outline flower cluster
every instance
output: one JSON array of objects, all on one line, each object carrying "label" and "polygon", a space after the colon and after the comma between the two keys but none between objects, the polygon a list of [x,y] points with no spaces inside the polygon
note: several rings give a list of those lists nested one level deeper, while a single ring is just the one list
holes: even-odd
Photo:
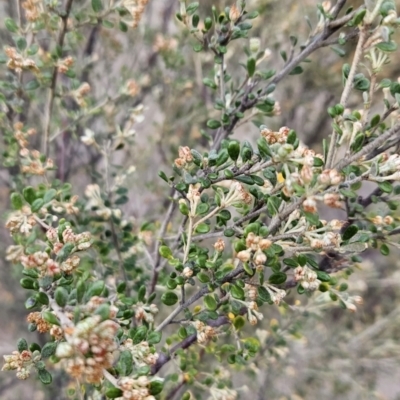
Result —
[{"label": "flower cluster", "polygon": [[31,211],[31,206],[23,206],[22,209],[14,212],[9,216],[6,222],[6,228],[10,230],[10,234],[18,233],[19,232],[23,234],[28,235],[31,231],[33,227],[37,224],[35,217]]},{"label": "flower cluster", "polygon": [[225,195],[220,192],[221,198],[221,207],[240,206],[242,203],[247,204],[251,204],[253,199],[251,195],[247,191],[241,183],[237,181],[230,181],[229,184],[229,192]]},{"label": "flower cluster", "polygon": [[95,209],[95,213],[99,216],[105,220],[107,220],[113,215],[118,218],[121,216],[121,211],[118,209],[112,209],[106,206],[102,197],[99,185],[95,184],[90,184],[92,185],[88,185],[85,191],[85,194],[89,201],[86,204],[86,209],[90,210],[91,209]]},{"label": "flower cluster", "polygon": [[159,356],[152,347],[151,348],[147,341],[143,341],[137,344],[133,343],[132,339],[129,338],[125,341],[124,341],[120,347],[120,350],[127,350],[131,353],[134,363],[138,366],[150,365],[149,366],[155,365],[159,357]]},{"label": "flower cluster", "polygon": [[153,46],[153,50],[156,52],[164,53],[168,52],[177,50],[178,43],[176,39],[172,38],[166,38],[162,35],[161,34],[157,34],[154,41]]},{"label": "flower cluster", "polygon": [[103,370],[111,367],[114,360],[113,352],[118,348],[114,338],[119,328],[118,324],[111,320],[102,321],[101,315],[95,315],[82,320],[75,326],[69,326],[64,328],[65,336],[67,341],[59,344],[56,351],[56,356],[64,361],[66,371],[73,377],[79,379],[83,377],[88,383],[99,384],[103,377]]},{"label": "flower cluster", "polygon": [[129,377],[124,377],[118,380],[118,385],[123,392],[123,396],[116,399],[125,400],[155,400],[155,397],[151,395],[149,390],[150,380],[145,376],[141,376],[136,379]]},{"label": "flower cluster", "polygon": [[280,303],[286,295],[287,293],[285,290],[277,288],[274,286],[269,284],[265,284],[267,285],[265,286],[271,298],[271,300],[274,304],[279,305]]},{"label": "flower cluster", "polygon": [[18,73],[20,73],[24,70],[28,70],[32,72],[37,72],[38,69],[34,60],[28,58],[24,58],[14,47],[6,47],[4,51],[9,59],[7,63],[7,68],[14,70]]},{"label": "flower cluster", "polygon": [[252,301],[248,303],[247,304],[248,309],[247,314],[247,318],[251,325],[256,325],[259,320],[260,322],[263,318],[263,314],[257,311],[258,310],[258,306],[256,302],[254,301]]},{"label": "flower cluster", "polygon": [[[50,252],[41,251],[37,251],[31,254],[25,254],[22,246],[16,245],[10,246],[7,250],[7,259],[14,262],[21,262],[25,269],[35,269],[39,272],[40,276],[52,276],[61,272],[70,274],[79,266],[80,260],[79,256],[71,254],[77,251],[82,251],[88,249],[91,245],[91,235],[88,231],[79,234],[75,234],[70,227],[66,227],[62,234],[62,240],[59,239],[59,234],[57,228],[49,228],[46,233],[47,238],[54,254],[57,256],[61,256],[61,260],[58,261],[51,258]],[[13,232],[18,226],[17,222],[22,224],[21,218],[18,219],[15,214],[7,223],[8,228]],[[68,252],[65,251],[67,246]]]},{"label": "flower cluster", "polygon": [[64,73],[68,72],[73,65],[74,63],[74,59],[70,56],[66,57],[66,58],[59,60],[57,65],[59,73]]},{"label": "flower cluster", "polygon": [[312,291],[316,290],[319,286],[321,282],[317,279],[317,273],[306,266],[303,267],[299,266],[294,269],[294,277],[295,281],[300,283],[300,284],[304,289]]},{"label": "flower cluster", "polygon": [[[84,308],[86,314],[93,314],[98,308],[98,307],[107,302],[107,299],[102,297],[96,296],[92,296],[86,304]],[[116,318],[117,312],[118,312],[118,308],[114,305],[110,305],[108,309],[109,311],[107,317],[107,318],[112,319]]]},{"label": "flower cluster", "polygon": [[204,344],[215,337],[216,337],[217,333],[215,329],[201,321],[197,320],[193,322],[193,326],[194,326],[197,332],[197,342],[200,344]]},{"label": "flower cluster", "polygon": [[247,235],[246,242],[246,250],[243,250],[237,253],[236,256],[239,260],[243,262],[253,261],[257,268],[261,268],[267,262],[267,257],[264,251],[268,249],[272,244],[270,240],[261,237],[252,232]]},{"label": "flower cluster", "polygon": [[185,146],[180,146],[179,149],[178,153],[179,157],[174,161],[176,167],[180,168],[184,168],[188,166],[190,166],[193,161],[193,156],[191,152],[189,147]]},{"label": "flower cluster", "polygon": [[20,147],[19,154],[21,157],[21,171],[26,174],[37,175],[41,176],[45,175],[46,171],[54,168],[53,160],[49,159],[42,155],[39,151],[35,150],[31,150],[27,148],[29,144],[28,138],[36,134],[36,130],[32,128],[28,129],[24,128],[24,124],[22,122],[18,122],[13,125],[14,131],[14,136],[18,143]]},{"label": "flower cluster", "polygon": [[136,310],[135,311],[135,319],[139,322],[144,321],[148,323],[154,323],[154,317],[159,311],[156,305],[154,304],[150,304],[150,305],[139,302],[135,305]]},{"label": "flower cluster", "polygon": [[90,86],[87,82],[83,82],[77,89],[72,92],[71,93],[74,99],[80,107],[86,107],[87,103],[84,97],[92,90]]},{"label": "flower cluster", "polygon": [[123,7],[125,7],[131,15],[133,20],[132,23],[132,27],[135,28],[137,27],[142,17],[143,12],[144,14],[145,7],[148,2],[148,0],[124,0],[122,3]]},{"label": "flower cluster", "polygon": [[5,363],[2,368],[2,371],[18,370],[16,374],[17,378],[23,380],[27,379],[30,375],[30,370],[35,366],[34,361],[39,361],[41,357],[39,352],[32,353],[28,350],[24,350],[20,352],[15,351],[10,355],[5,355],[3,356]]},{"label": "flower cluster", "polygon": [[290,130],[288,127],[281,127],[278,132],[275,132],[265,127],[263,127],[260,132],[262,137],[264,137],[269,145],[271,145],[277,143],[282,144],[286,144],[287,140]]},{"label": "flower cluster", "polygon": [[38,20],[43,10],[43,5],[42,1],[38,0],[27,0],[22,3],[22,8],[25,9],[25,15],[27,20],[31,22],[34,22]]},{"label": "flower cluster", "polygon": [[332,246],[336,248],[339,247],[342,240],[340,233],[336,233],[331,231],[325,231],[323,232],[311,231],[305,233],[305,237],[309,240],[310,246],[315,249],[321,249],[325,247],[329,247]]},{"label": "flower cluster", "polygon": [[49,332],[52,326],[50,323],[46,321],[42,318],[42,314],[39,312],[33,312],[28,315],[27,320],[30,323],[35,325],[37,329],[38,332],[43,333]]},{"label": "flower cluster", "polygon": [[41,155],[40,151],[34,150],[30,150],[26,148],[22,148],[19,153],[21,157],[21,168],[22,172],[27,174],[43,176],[48,170],[52,170],[54,167],[54,163],[52,159],[47,159]]},{"label": "flower cluster", "polygon": [[257,300],[258,296],[258,294],[257,287],[253,285],[246,283],[245,286],[245,291],[248,298],[252,301],[253,301]]},{"label": "flower cluster", "polygon": [[140,87],[138,83],[135,80],[131,79],[132,80],[128,80],[126,84],[126,91],[129,96],[134,97],[140,92]]}]

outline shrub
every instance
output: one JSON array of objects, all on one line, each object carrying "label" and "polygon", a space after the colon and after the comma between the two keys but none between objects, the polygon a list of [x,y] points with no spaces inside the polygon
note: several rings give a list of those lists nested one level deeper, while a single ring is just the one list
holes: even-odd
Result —
[{"label": "shrub", "polygon": [[[4,47],[0,100],[1,104],[0,124],[4,140],[3,164],[10,173],[10,210],[5,224],[15,243],[7,248],[7,260],[22,266],[20,285],[30,293],[25,303],[29,332],[38,331],[47,338],[43,346],[20,338],[15,352],[5,356],[4,370],[14,370],[19,379],[27,379],[34,370],[43,384],[51,384],[54,364],[59,364],[69,377],[85,384],[86,395],[130,399],[172,398],[180,393],[183,400],[209,395],[214,399],[236,399],[240,390],[229,377],[228,370],[252,372],[266,354],[275,355],[286,339],[271,311],[278,307],[281,312],[302,311],[301,298],[316,299],[321,309],[335,304],[354,312],[363,299],[349,290],[346,280],[367,250],[377,249],[386,257],[398,243],[395,235],[400,233],[397,214],[400,172],[398,107],[400,84],[383,76],[397,45],[392,36],[399,23],[394,2],[380,0],[346,10],[344,1],[318,5],[318,18],[306,40],[290,36],[290,52],[280,51],[284,63],[277,71],[269,67],[276,51],[262,48],[262,40],[252,35],[253,22],[265,18],[243,1],[221,8],[180,1],[175,20],[185,39],[193,48],[199,69],[188,81],[174,82],[181,92],[189,89],[191,100],[179,99],[173,118],[180,118],[190,109],[185,125],[200,126],[197,142],[177,134],[177,142],[164,136],[159,143],[146,143],[153,158],[158,144],[169,158],[167,145],[178,151],[172,167],[158,173],[170,195],[164,197],[166,209],[161,218],[141,214],[132,220],[129,208],[131,174],[145,181],[146,171],[127,166],[121,158],[130,157],[135,146],[134,129],[140,129],[147,92],[157,90],[155,81],[142,71],[107,71],[107,59],[95,60],[118,51],[116,37],[138,28],[148,0],[113,2],[44,2],[29,0],[22,3],[19,19],[5,18],[10,44]],[[294,130],[284,126],[272,129],[269,120],[283,112],[273,92],[288,76],[303,74],[311,54],[328,45],[341,57],[355,37],[357,44],[350,64],[344,64],[339,77],[331,77],[343,83],[342,97],[327,109],[332,129],[315,149],[309,148]],[[177,40],[157,35],[152,49],[143,35],[149,65],[155,56],[163,58],[162,79],[167,79],[169,71],[181,70],[190,51],[179,52]],[[257,140],[233,134],[252,121],[258,132]],[[93,48],[102,39],[111,50],[96,55]],[[324,218],[326,208],[344,210],[339,220],[334,213]],[[171,99],[160,94],[160,103],[168,113]],[[196,84],[204,95],[200,105],[193,92]],[[101,86],[108,72],[111,88]],[[364,182],[371,182],[373,189],[366,194]],[[69,389],[69,396],[77,396],[80,389]],[[145,168],[154,169],[155,160]],[[293,328],[293,336],[302,330]]]}]

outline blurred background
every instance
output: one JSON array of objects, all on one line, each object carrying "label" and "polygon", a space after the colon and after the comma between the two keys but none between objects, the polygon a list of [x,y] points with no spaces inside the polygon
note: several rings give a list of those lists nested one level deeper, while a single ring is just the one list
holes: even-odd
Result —
[{"label": "blurred background", "polygon": [[[159,169],[170,175],[179,144],[202,149],[208,144],[201,132],[207,120],[219,114],[213,107],[213,93],[201,83],[204,77],[214,78],[213,57],[208,53],[196,53],[191,49],[195,43],[174,17],[180,4],[177,0],[150,1],[138,29],[123,33],[96,23],[69,34],[67,41],[76,60],[75,70],[80,80],[91,85],[90,100],[92,105],[105,104],[102,112],[78,120],[72,115],[53,114],[61,131],[50,133],[57,136],[52,143],[58,179],[73,183],[73,192],[83,199],[86,186],[90,183],[100,183],[105,162],[95,147],[84,145],[80,138],[88,134],[87,128],[95,133],[97,143],[104,143],[126,127],[135,114],[134,135],[112,157],[112,163],[124,170],[134,166],[135,170],[128,179],[129,202],[121,207],[137,229],[145,222],[156,222],[165,212],[168,187],[158,176]],[[363,297],[364,302],[354,314],[335,306],[327,308],[318,302],[318,294],[304,303],[303,312],[271,308],[257,334],[264,342],[263,356],[256,359],[247,371],[232,371],[235,388],[239,388],[241,398],[277,400],[324,399],[400,399],[400,260],[394,249],[388,258],[371,252],[352,275],[348,277],[349,293]],[[276,89],[273,96],[280,104],[280,114],[263,122],[271,128],[278,128],[284,125],[296,130],[304,142],[317,151],[321,150],[321,139],[330,135],[330,119],[325,109],[339,101],[342,87],[341,70],[343,63],[350,62],[355,43],[350,42],[343,46],[344,54],[339,55],[329,47],[317,51],[303,64],[304,74],[287,77]],[[248,0],[248,9],[260,11],[249,36],[261,38],[261,47],[271,49],[271,56],[264,62],[265,68],[279,70],[284,64],[279,52],[291,52],[290,36],[297,36],[299,45],[306,42],[317,23],[317,2],[310,0]],[[6,248],[12,241],[4,227],[9,207],[10,177],[17,172],[14,167],[4,166],[8,158],[3,155],[0,177],[0,354],[11,354],[20,336],[39,343],[44,342],[38,333],[28,333],[24,303],[28,295],[19,285],[20,268],[4,260]],[[65,379],[56,380],[52,388],[45,388],[32,377],[28,382],[19,382],[13,373],[0,373],[0,399],[19,399],[42,400],[68,398],[60,388],[65,386]],[[17,19],[17,0],[0,0],[0,55],[4,46],[13,44],[10,34],[4,27],[4,18],[9,17]],[[240,75],[241,63],[247,60],[242,48],[247,43],[238,41],[226,55],[227,70],[234,78]],[[30,126],[37,128],[39,141],[43,117],[42,102],[25,99],[26,114]],[[260,131],[249,121],[235,131],[235,136],[253,141]],[[400,53],[396,51],[384,77],[394,80],[400,75]],[[200,16],[208,16],[213,3],[221,10],[232,2],[219,0],[201,0]],[[118,97],[119,90],[130,79],[138,84],[137,93],[128,99]],[[350,100],[350,108],[357,108],[362,102],[361,94],[355,94]],[[0,80],[9,79],[7,68],[4,63],[0,65]],[[348,1],[349,5],[359,6],[362,1]],[[82,6],[85,0],[76,0],[73,5]],[[70,120],[75,120],[73,128],[69,126]],[[47,43],[44,37],[43,48],[45,52]]]}]

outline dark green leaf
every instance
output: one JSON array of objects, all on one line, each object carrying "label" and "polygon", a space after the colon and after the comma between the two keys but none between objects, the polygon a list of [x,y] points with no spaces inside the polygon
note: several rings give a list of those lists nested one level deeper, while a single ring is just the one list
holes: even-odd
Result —
[{"label": "dark green leaf", "polygon": [[55,354],[57,346],[57,342],[49,342],[45,344],[41,350],[41,355],[42,359],[45,359],[50,357]]},{"label": "dark green leaf", "polygon": [[14,33],[16,33],[18,30],[18,26],[16,22],[12,19],[10,18],[6,18],[4,21],[6,29],[11,32]]},{"label": "dark green leaf", "polygon": [[303,72],[303,68],[301,66],[297,66],[288,74],[291,75],[297,75],[302,73]]},{"label": "dark green leaf", "polygon": [[95,13],[98,13],[102,11],[103,9],[103,7],[102,0],[91,0],[91,2],[92,8]]},{"label": "dark green leaf", "polygon": [[126,376],[130,375],[133,369],[133,358],[131,353],[129,350],[125,350],[121,352],[121,353],[117,366],[121,376]]},{"label": "dark green leaf", "polygon": [[347,227],[342,236],[342,238],[344,241],[348,240],[354,236],[358,231],[358,227],[355,225],[349,225],[351,226]]},{"label": "dark green leaf", "polygon": [[38,370],[38,375],[41,382],[46,385],[51,383],[52,381],[52,377],[50,373],[45,369],[42,369]]},{"label": "dark green leaf", "polygon": [[161,300],[165,305],[170,306],[171,306],[177,303],[178,299],[178,296],[173,292],[166,292],[161,296]]},{"label": "dark green leaf", "polygon": [[256,60],[253,58],[249,58],[247,61],[247,70],[249,77],[252,77],[254,75],[256,66]]},{"label": "dark green leaf", "polygon": [[220,127],[221,126],[221,122],[220,121],[211,119],[207,121],[207,127],[209,127],[211,129],[216,129]]},{"label": "dark green leaf", "polygon": [[275,272],[277,273],[273,273],[269,278],[269,283],[274,284],[281,284],[285,282],[287,278],[287,276],[285,273],[281,272]]},{"label": "dark green leaf", "polygon": [[153,331],[148,334],[147,339],[148,344],[152,345],[156,344],[160,342],[162,337],[162,332],[154,331]]},{"label": "dark green leaf", "polygon": [[204,303],[205,307],[209,310],[214,311],[217,309],[218,305],[217,301],[216,301],[214,296],[209,294],[204,297]]},{"label": "dark green leaf", "polygon": [[58,287],[55,292],[54,295],[55,300],[57,304],[61,307],[65,307],[67,303],[68,299],[68,291],[63,287]]}]

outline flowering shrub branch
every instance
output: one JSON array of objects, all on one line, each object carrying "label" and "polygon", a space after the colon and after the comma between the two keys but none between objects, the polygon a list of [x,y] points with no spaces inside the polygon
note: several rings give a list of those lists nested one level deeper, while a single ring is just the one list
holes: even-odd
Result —
[{"label": "flowering shrub branch", "polygon": [[[217,111],[202,125],[207,144],[200,150],[181,144],[169,175],[161,170],[159,176],[170,188],[167,210],[161,223],[136,224],[121,208],[128,200],[129,176],[136,172],[114,164],[116,153],[127,145],[129,154],[137,126],[143,119],[143,106],[130,102],[142,91],[141,84],[131,78],[123,82],[116,95],[96,102],[90,82],[78,79],[79,59],[77,42],[87,26],[95,24],[125,32],[137,27],[148,2],[144,0],[109,2],[98,0],[80,4],[67,0],[63,7],[29,0],[23,3],[23,17],[19,23],[8,17],[5,22],[15,44],[4,48],[6,76],[0,82],[2,89],[0,123],[7,150],[3,157],[3,166],[20,170],[12,183],[11,208],[5,224],[15,243],[7,248],[7,260],[22,267],[21,287],[32,292],[24,305],[29,311],[27,329],[45,334],[47,342],[43,347],[20,338],[16,351],[4,357],[3,371],[16,371],[18,379],[27,379],[34,370],[44,384],[52,383],[51,364],[59,364],[69,377],[86,383],[86,393],[121,399],[173,398],[182,389],[188,390],[181,398],[190,399],[208,390],[212,399],[237,399],[239,389],[222,373],[199,380],[210,371],[200,371],[204,353],[213,353],[221,367],[230,364],[241,368],[264,353],[263,335],[253,336],[250,327],[263,324],[269,306],[301,310],[291,299],[295,295],[321,298],[322,308],[337,304],[354,313],[363,298],[349,292],[341,274],[361,261],[364,250],[378,248],[381,254],[388,255],[391,247],[400,247],[394,236],[399,233],[397,211],[400,173],[398,106],[400,97],[400,83],[384,78],[377,82],[397,45],[391,38],[400,22],[393,1],[377,1],[343,11],[347,1],[325,2],[318,8],[318,22],[309,38],[296,50],[297,38],[293,38],[290,56],[283,52],[284,67],[277,73],[268,67],[271,50],[261,50],[261,39],[249,35],[258,13],[247,9],[246,1],[239,1],[219,13],[214,5],[209,16],[202,17],[198,4],[180,0],[176,21],[195,40],[194,51],[212,57],[213,64],[202,81]],[[352,65],[344,64],[341,77],[344,86],[339,104],[328,108],[332,129],[329,146],[325,138],[319,153],[305,145],[295,131],[285,126],[270,130],[264,123],[283,112],[273,92],[284,78],[303,73],[302,65],[313,52],[336,43],[341,46],[354,36],[358,38]],[[65,150],[66,136],[102,159],[103,169],[85,189],[85,200],[80,200],[71,184],[56,178],[58,149]],[[254,142],[232,138],[237,128],[252,120],[257,124],[258,136]],[[237,49],[235,40],[246,46],[241,55],[245,72],[238,78],[228,53]],[[168,364],[180,374],[180,384],[167,390],[170,381],[159,371]],[[321,207],[346,211],[345,219],[322,218]],[[171,64],[168,55],[175,47],[159,38],[155,46]],[[384,216],[366,208],[376,201],[389,204]],[[43,129],[30,109],[35,101],[44,112]],[[362,109],[348,108],[350,96],[356,97],[360,91]],[[374,191],[364,198],[359,194],[365,181],[375,185]],[[90,117],[99,123],[82,129],[81,123]],[[101,123],[113,127],[103,136],[98,133]],[[40,40],[42,34],[52,45],[46,48]],[[46,98],[30,96],[30,91],[42,92]],[[170,361],[177,355],[181,363],[172,367]],[[42,151],[35,150],[39,133]],[[122,120],[119,111],[128,109]]]}]

